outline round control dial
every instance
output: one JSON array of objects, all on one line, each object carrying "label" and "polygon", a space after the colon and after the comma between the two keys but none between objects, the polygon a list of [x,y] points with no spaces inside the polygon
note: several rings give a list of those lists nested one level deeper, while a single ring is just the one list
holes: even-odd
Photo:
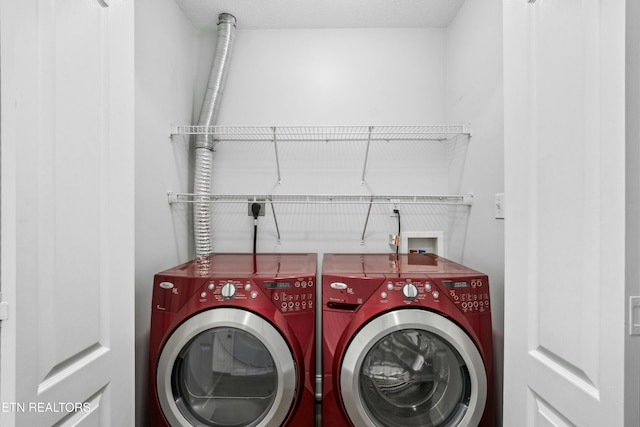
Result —
[{"label": "round control dial", "polygon": [[418,294],[418,290],[416,286],[411,283],[407,283],[409,284],[404,285],[402,289],[402,293],[406,300],[413,300],[417,298]]},{"label": "round control dial", "polygon": [[234,284],[232,283],[227,283],[222,287],[221,292],[222,297],[226,299],[230,299],[234,297],[236,292],[236,288]]}]

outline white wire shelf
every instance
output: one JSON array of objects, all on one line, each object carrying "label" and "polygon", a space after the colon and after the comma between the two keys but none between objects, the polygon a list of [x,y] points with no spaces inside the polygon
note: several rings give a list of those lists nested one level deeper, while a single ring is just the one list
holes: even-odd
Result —
[{"label": "white wire shelf", "polygon": [[215,141],[257,141],[272,142],[274,149],[278,184],[282,181],[278,147],[278,142],[333,141],[366,141],[366,151],[364,157],[360,183],[364,183],[371,142],[376,141],[448,141],[460,136],[471,136],[471,124],[453,125],[394,126],[209,126],[171,125],[170,136],[179,135],[213,135]]},{"label": "white wire shelf", "polygon": [[461,195],[406,195],[402,196],[394,195],[340,195],[336,194],[310,195],[289,194],[283,195],[223,194],[208,194],[204,195],[191,193],[180,193],[168,192],[168,199],[170,204],[177,203],[245,203],[258,201],[273,204],[396,204],[425,205],[458,205],[471,206],[473,202],[473,194]]},{"label": "white wire shelf", "polygon": [[171,125],[171,135],[213,135],[215,140],[224,141],[399,141],[448,140],[460,135],[471,135],[471,124],[462,125],[435,125],[413,126],[209,126]]},{"label": "white wire shelf", "polygon": [[361,241],[364,242],[365,236],[373,205],[387,204],[392,205],[446,205],[473,206],[473,194],[459,195],[356,195],[331,194],[313,195],[289,194],[276,195],[270,194],[200,194],[167,192],[169,204],[184,203],[211,204],[218,203],[237,203],[246,204],[256,202],[268,204],[271,210],[278,240],[282,240],[277,218],[275,205],[282,204],[329,205],[368,205],[367,211],[361,236]]}]

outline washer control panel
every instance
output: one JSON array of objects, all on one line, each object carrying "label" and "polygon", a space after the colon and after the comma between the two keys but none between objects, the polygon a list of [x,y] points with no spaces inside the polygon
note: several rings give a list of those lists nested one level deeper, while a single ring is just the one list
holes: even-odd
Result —
[{"label": "washer control panel", "polygon": [[434,294],[432,291],[432,284],[426,279],[392,279],[386,281],[386,285],[382,289],[379,296],[379,300],[383,303],[387,302],[392,298],[396,298],[396,295],[400,295],[402,299],[408,304],[415,302],[419,303],[428,301],[431,302],[438,302],[439,296],[438,291]]},{"label": "washer control panel", "polygon": [[429,278],[425,279],[396,279],[388,280],[385,286],[380,288],[378,300],[383,303],[387,303],[400,293],[405,304],[420,303],[439,303],[442,299],[447,297],[457,305],[463,313],[482,313],[490,311],[490,303],[487,277],[480,278],[448,279]]},{"label": "washer control panel", "polygon": [[468,277],[456,279],[446,279],[436,280],[446,291],[453,302],[465,313],[482,313],[490,311],[490,301],[488,281],[486,277]]}]

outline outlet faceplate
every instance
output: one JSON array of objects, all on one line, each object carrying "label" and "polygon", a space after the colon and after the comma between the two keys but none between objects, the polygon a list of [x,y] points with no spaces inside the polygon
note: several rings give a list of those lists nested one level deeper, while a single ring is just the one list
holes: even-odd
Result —
[{"label": "outlet faceplate", "polygon": [[494,204],[495,218],[498,219],[504,219],[505,217],[505,198],[504,193],[497,193],[496,195],[495,193]]},{"label": "outlet faceplate", "polygon": [[399,210],[400,199],[391,199],[390,202],[389,207],[390,205],[390,212],[392,215],[396,215],[395,210]]},{"label": "outlet faceplate", "polygon": [[253,217],[252,206],[254,203],[258,203],[260,206],[260,210],[258,216],[265,216],[265,204],[264,200],[254,200],[256,201],[249,200],[248,205],[248,216]]}]

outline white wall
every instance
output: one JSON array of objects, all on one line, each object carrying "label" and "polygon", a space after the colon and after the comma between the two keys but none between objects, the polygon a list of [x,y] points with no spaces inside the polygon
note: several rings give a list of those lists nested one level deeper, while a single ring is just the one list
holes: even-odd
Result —
[{"label": "white wall", "polygon": [[[465,2],[447,31],[447,121],[452,122],[466,120],[472,124],[473,134],[462,167],[451,168],[455,171],[462,171],[462,175],[451,178],[452,186],[458,185],[461,191],[471,191],[474,195],[474,203],[466,223],[459,221],[452,244],[461,246],[461,262],[486,273],[490,277],[494,342],[494,354],[497,415],[498,425],[501,425],[502,402],[502,373],[504,342],[503,336],[504,324],[503,316],[504,304],[504,220],[494,219],[494,194],[504,192],[502,38],[502,0],[476,0]],[[457,156],[454,161],[460,161],[461,157]]]},{"label": "white wall", "polygon": [[442,107],[445,98],[444,77],[444,31],[437,29],[323,29],[315,30],[238,30],[224,101],[219,118],[220,124],[246,125],[310,125],[407,124],[442,123],[445,117]]},{"label": "white wall", "polygon": [[[465,73],[446,83],[460,59],[450,53],[450,46],[463,49],[465,30],[420,29],[242,30],[240,17],[218,124],[239,125],[416,125],[473,122],[474,138],[460,138],[450,143],[372,143],[364,185],[360,183],[366,145],[359,142],[279,143],[282,181],[278,184],[272,143],[219,143],[214,154],[214,193],[332,194],[437,194],[477,192],[475,206],[467,208],[401,206],[403,231],[446,230],[448,240],[457,231],[446,254],[490,274],[493,288],[501,288],[502,237],[500,224],[491,218],[493,194],[502,190],[501,169],[495,168],[488,175],[483,167],[487,158],[501,166],[501,132],[501,78],[488,69],[472,81]],[[168,205],[165,191],[190,191],[191,166],[187,137],[167,138],[167,123],[188,124],[198,115],[217,35],[213,31],[196,35],[170,0],[157,1],[143,0],[136,2],[137,30],[137,233],[137,351],[139,420],[145,412],[147,339],[153,274],[192,257],[190,214],[188,205]],[[287,205],[276,206],[282,241],[278,240],[271,212],[259,220],[258,250],[268,252],[391,252],[386,237],[397,230],[397,222],[386,205],[373,208],[364,242],[360,242],[366,216],[366,205],[328,207]],[[253,226],[245,205],[220,204],[214,210],[214,250],[250,252]],[[490,50],[488,61],[501,61],[492,37],[481,45]],[[453,103],[455,91],[471,97]],[[495,15],[496,27],[499,31],[500,14]],[[486,92],[477,86],[491,84]],[[148,158],[142,153],[152,150]]]},{"label": "white wall", "polygon": [[190,254],[186,208],[170,210],[167,201],[166,190],[184,191],[189,191],[189,145],[183,141],[171,142],[169,138],[169,123],[190,123],[192,119],[192,99],[194,95],[194,80],[196,73],[196,34],[173,0],[137,0],[135,4],[136,100],[136,264],[136,425],[145,425],[147,381],[147,364],[152,282],[154,273],[188,259]]},{"label": "white wall", "polygon": [[[326,30],[240,30],[237,34],[218,124],[245,125],[381,125],[440,124],[445,122],[445,30],[412,29]],[[361,182],[366,142],[278,143],[282,180],[278,183],[273,143],[220,143],[216,149],[213,183],[215,193],[300,194],[443,194],[448,192],[448,151],[443,143],[373,143],[371,149],[364,186]],[[337,206],[319,210],[318,206],[278,205],[276,213],[282,239],[278,241],[271,211],[260,221],[258,251],[390,251],[386,236],[397,229],[396,219],[391,217],[387,207],[374,208],[363,246],[361,240],[367,206]],[[218,205],[214,209],[214,248],[219,251],[251,251],[252,220],[247,216],[247,206]],[[428,220],[423,211],[408,206],[403,220],[406,226],[423,228]],[[439,223],[428,227],[446,228],[441,209]],[[211,46],[213,37],[209,37],[205,45]],[[421,224],[412,225],[421,216]]]}]

